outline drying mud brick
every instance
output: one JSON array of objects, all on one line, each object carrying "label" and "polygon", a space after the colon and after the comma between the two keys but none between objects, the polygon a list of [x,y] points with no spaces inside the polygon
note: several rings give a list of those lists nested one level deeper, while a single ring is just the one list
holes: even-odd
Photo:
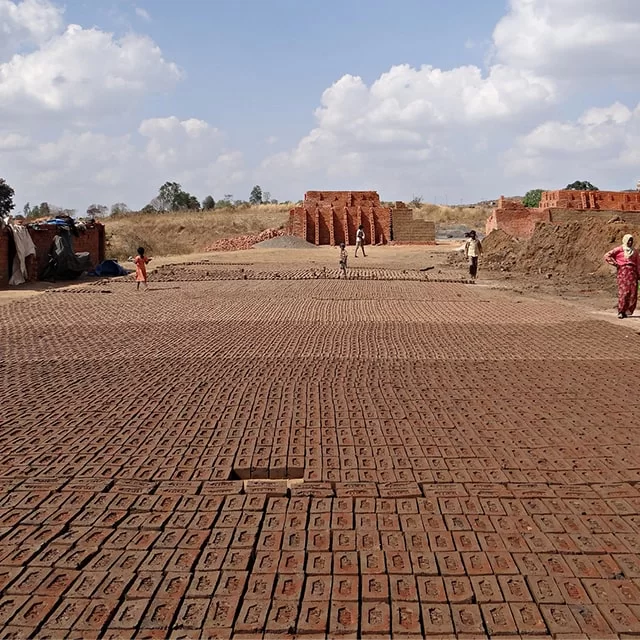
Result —
[{"label": "drying mud brick", "polygon": [[[632,421],[640,406],[637,378],[619,375],[620,363],[632,370],[640,354],[628,330],[544,301],[512,301],[459,284],[404,280],[379,269],[380,278],[355,282],[293,276],[287,279],[220,279],[193,265],[168,272],[143,297],[125,281],[109,283],[112,296],[96,296],[97,285],[45,294],[0,307],[0,346],[6,392],[0,419],[0,631],[1,637],[86,638],[314,638],[501,637],[613,638],[640,634],[640,491],[640,436]],[[67,381],[55,394],[43,391],[42,382],[55,376]],[[50,318],[69,328],[73,339],[62,341]]]}]

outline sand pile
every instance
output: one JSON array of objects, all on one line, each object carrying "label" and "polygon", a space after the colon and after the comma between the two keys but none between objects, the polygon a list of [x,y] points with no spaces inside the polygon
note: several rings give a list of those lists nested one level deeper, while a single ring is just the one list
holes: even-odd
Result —
[{"label": "sand pile", "polygon": [[507,271],[514,271],[563,274],[577,276],[587,274],[605,275],[610,273],[610,268],[603,261],[603,256],[607,251],[621,243],[622,236],[626,233],[632,233],[640,244],[640,227],[625,223],[619,216],[608,221],[596,218],[585,217],[583,221],[564,224],[537,224],[532,238],[527,241],[518,241],[499,229],[493,232],[483,240],[484,260],[491,267]]}]

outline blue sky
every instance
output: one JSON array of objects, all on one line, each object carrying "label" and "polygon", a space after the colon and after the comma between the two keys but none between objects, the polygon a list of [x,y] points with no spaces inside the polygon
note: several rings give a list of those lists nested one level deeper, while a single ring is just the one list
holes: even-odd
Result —
[{"label": "blue sky", "polygon": [[281,200],[298,200],[307,189],[377,189],[384,199],[408,199],[418,194],[431,201],[468,202],[525,192],[529,187],[556,188],[576,179],[588,179],[605,189],[631,188],[640,176],[637,147],[640,140],[640,61],[637,52],[640,23],[631,0],[451,0],[250,0],[112,1],[0,0],[0,24],[8,37],[0,46],[0,172],[16,189],[18,203],[47,201],[82,210],[92,203],[125,202],[135,209],[147,203],[165,180],[177,180],[196,195],[247,197],[254,183]]}]

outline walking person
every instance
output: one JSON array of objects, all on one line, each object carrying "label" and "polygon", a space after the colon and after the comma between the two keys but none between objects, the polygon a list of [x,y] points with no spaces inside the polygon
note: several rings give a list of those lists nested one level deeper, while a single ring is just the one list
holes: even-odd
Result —
[{"label": "walking person", "polygon": [[358,249],[360,248],[364,257],[366,257],[366,254],[364,250],[365,236],[364,227],[361,223],[358,228],[356,234],[356,246],[354,254],[354,257],[358,257]]},{"label": "walking person", "polygon": [[344,274],[344,278],[347,279],[347,268],[348,254],[346,248],[345,243],[340,243],[340,258],[339,265],[340,269],[339,274],[340,279]]},{"label": "walking person", "polygon": [[467,241],[464,248],[465,256],[469,263],[469,274],[472,279],[477,279],[478,260],[482,253],[482,245],[480,241],[476,236],[476,232],[472,230],[469,232]]},{"label": "walking person", "polygon": [[140,290],[140,282],[144,283],[145,290],[148,290],[146,265],[151,261],[151,258],[146,257],[144,251],[145,251],[143,247],[139,247],[137,250],[138,254],[134,260],[134,263],[136,267],[136,283],[137,285],[136,290]]},{"label": "walking person", "polygon": [[618,302],[618,318],[623,319],[633,315],[637,304],[638,290],[638,282],[640,275],[640,255],[634,246],[634,238],[630,233],[623,236],[622,245],[615,248],[607,253],[604,258],[605,262],[617,268]]}]

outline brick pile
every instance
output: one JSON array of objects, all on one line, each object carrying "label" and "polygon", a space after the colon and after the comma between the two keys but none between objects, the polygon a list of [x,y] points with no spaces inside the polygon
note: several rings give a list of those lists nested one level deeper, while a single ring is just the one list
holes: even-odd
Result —
[{"label": "brick pile", "polygon": [[[91,295],[46,294],[0,308],[0,351],[3,355],[4,394],[0,425],[0,637],[77,638],[163,637],[268,640],[299,635],[315,640],[331,638],[511,637],[604,638],[640,635],[640,434],[632,418],[640,409],[640,384],[635,375],[620,375],[621,363],[631,372],[640,360],[640,348],[627,331],[584,316],[579,310],[541,301],[512,302],[463,285],[420,282],[220,281],[157,284],[147,293],[137,293],[129,281],[112,282],[111,293]],[[43,392],[42,380],[65,380],[53,393]],[[60,340],[60,325],[74,339]]]},{"label": "brick pile", "polygon": [[590,210],[613,211],[629,211],[640,212],[640,192],[583,191],[567,190],[543,192],[540,205],[540,209],[572,209],[584,211]]},{"label": "brick pile", "polygon": [[286,231],[282,229],[266,229],[258,234],[252,235],[243,235],[219,240],[205,248],[206,252],[227,251],[237,251],[249,249],[259,242],[286,235]]},{"label": "brick pile", "polygon": [[542,193],[540,208],[527,208],[522,203],[505,199],[503,195],[499,201],[498,206],[487,220],[486,227],[487,234],[499,229],[518,239],[529,239],[533,235],[536,224],[549,222],[562,224],[579,221],[586,216],[598,217],[606,221],[614,213],[626,213],[625,218],[629,223],[640,224],[640,192],[618,192],[562,190]]}]

